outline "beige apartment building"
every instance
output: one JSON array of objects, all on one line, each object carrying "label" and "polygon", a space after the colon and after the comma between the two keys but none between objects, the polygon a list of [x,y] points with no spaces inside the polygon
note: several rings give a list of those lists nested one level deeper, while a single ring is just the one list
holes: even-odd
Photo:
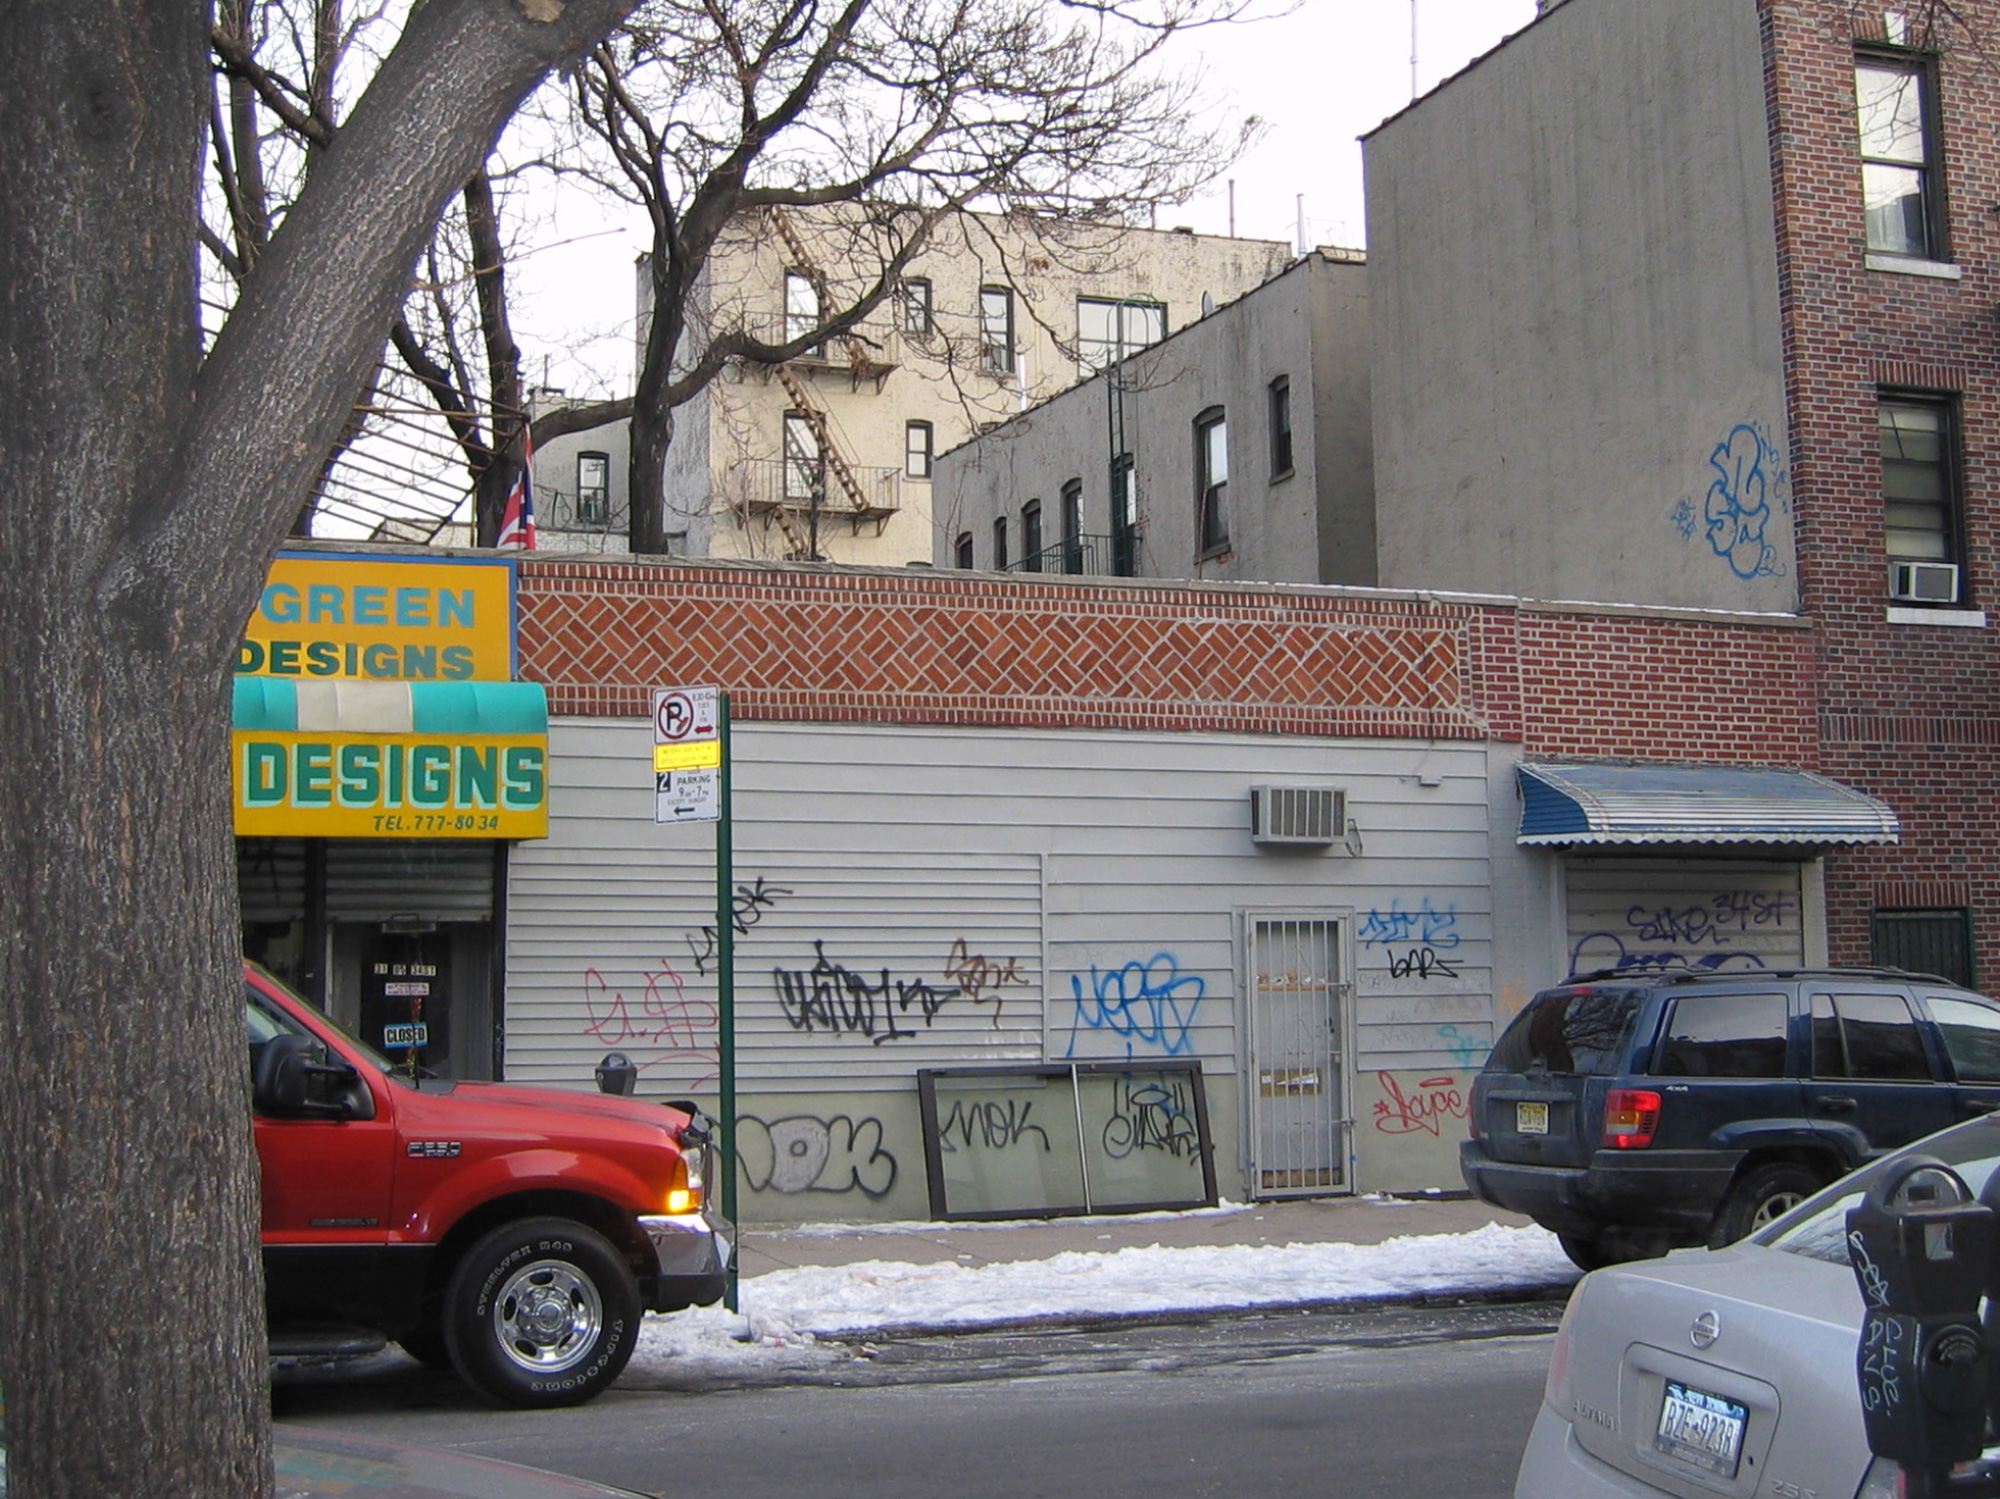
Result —
[{"label": "beige apartment building", "polygon": [[[687,556],[818,560],[875,565],[930,564],[937,534],[956,535],[959,518],[936,513],[931,478],[935,456],[1264,283],[1294,262],[1293,248],[1283,242],[978,214],[945,222],[896,279],[894,291],[852,331],[779,368],[735,363],[677,413],[666,479],[669,549]],[[850,304],[879,278],[898,212],[867,204],[746,213],[717,245],[690,316],[691,338],[736,325],[779,343]],[[623,432],[602,428],[550,443],[535,459],[542,545],[553,549],[623,551],[627,478]],[[650,279],[643,259],[638,272],[641,347],[649,311]]]}]

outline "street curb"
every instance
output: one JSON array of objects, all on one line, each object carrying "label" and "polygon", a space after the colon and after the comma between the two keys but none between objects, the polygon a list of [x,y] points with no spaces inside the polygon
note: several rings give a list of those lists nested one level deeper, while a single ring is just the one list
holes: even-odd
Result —
[{"label": "street curb", "polygon": [[1357,1298],[1323,1298],[1158,1312],[1052,1314],[990,1322],[950,1324],[905,1323],[862,1329],[823,1332],[809,1329],[816,1341],[852,1344],[875,1341],[1062,1330],[1107,1330],[1125,1327],[1191,1325],[1223,1318],[1332,1312],[1362,1313],[1393,1308],[1447,1308],[1481,1305],[1566,1303],[1575,1284],[1574,1280],[1483,1291],[1424,1293]]}]

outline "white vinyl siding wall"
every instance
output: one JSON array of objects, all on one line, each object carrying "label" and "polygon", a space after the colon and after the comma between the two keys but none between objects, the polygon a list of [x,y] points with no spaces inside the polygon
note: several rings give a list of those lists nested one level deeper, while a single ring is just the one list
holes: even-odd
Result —
[{"label": "white vinyl siding wall", "polygon": [[[1269,736],[756,724],[733,729],[734,873],[748,930],[736,936],[737,1083],[743,1095],[913,1094],[917,1068],[1021,1061],[1191,1057],[1203,1063],[1220,1140],[1236,1136],[1244,923],[1273,910],[1338,921],[1354,965],[1351,1065],[1357,1069],[1463,1069],[1469,1048],[1491,1043],[1487,756],[1483,746]],[[706,929],[715,923],[713,824],[656,825],[648,727],[628,721],[572,720],[551,723],[551,837],[516,845],[509,860],[506,1067],[510,1080],[584,1086],[606,1050],[623,1050],[641,1066],[641,1095],[713,1094],[716,988]],[[1250,840],[1249,787],[1272,782],[1344,787],[1356,842],[1325,849],[1262,849]],[[808,1022],[795,1001],[818,994]]]}]

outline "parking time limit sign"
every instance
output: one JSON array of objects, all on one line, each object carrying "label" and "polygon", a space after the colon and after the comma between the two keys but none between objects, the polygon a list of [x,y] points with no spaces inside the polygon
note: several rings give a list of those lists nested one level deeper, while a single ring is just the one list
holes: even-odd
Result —
[{"label": "parking time limit sign", "polygon": [[719,689],[715,685],[654,688],[652,702],[657,823],[717,821],[721,814],[720,782]]}]

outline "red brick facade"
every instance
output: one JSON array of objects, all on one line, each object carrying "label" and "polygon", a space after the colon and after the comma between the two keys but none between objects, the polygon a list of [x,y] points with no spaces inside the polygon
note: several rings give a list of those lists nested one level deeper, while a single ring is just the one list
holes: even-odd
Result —
[{"label": "red brick facade", "polygon": [[521,674],[546,683],[555,714],[643,717],[653,685],[715,681],[730,691],[735,716],[757,719],[1475,739],[1519,742],[1530,755],[1618,756],[1813,766],[1812,632],[1799,622],[1509,604],[1314,589],[1099,580],[1016,580],[954,573],[846,571],[790,565],[523,561],[520,566]]},{"label": "red brick facade", "polygon": [[1926,0],[1894,7],[1910,21],[1904,40],[1934,50],[1947,227],[1945,255],[1960,279],[1867,268],[1852,70],[1858,44],[1887,42],[1882,7],[1855,7],[1829,0],[1759,0],[1765,41],[1799,577],[1803,608],[1815,620],[1813,671],[1823,773],[1891,802],[1903,822],[1902,846],[1844,854],[1829,861],[1827,889],[1832,957],[1845,963],[1869,960],[1871,909],[1895,906],[1973,907],[1979,974],[2000,974],[1995,798],[2000,789],[1993,746],[2000,737],[1993,701],[2000,665],[1993,629],[1887,623],[1878,398],[1884,390],[1944,395],[1959,403],[1966,603],[1991,615],[2000,607],[2000,572],[1995,565],[1994,441],[2000,371],[1996,358],[2000,187],[2000,77],[1990,61],[2000,34],[2000,7],[1983,0],[1949,7],[1984,33],[1974,38],[1948,22],[1925,38]]}]

